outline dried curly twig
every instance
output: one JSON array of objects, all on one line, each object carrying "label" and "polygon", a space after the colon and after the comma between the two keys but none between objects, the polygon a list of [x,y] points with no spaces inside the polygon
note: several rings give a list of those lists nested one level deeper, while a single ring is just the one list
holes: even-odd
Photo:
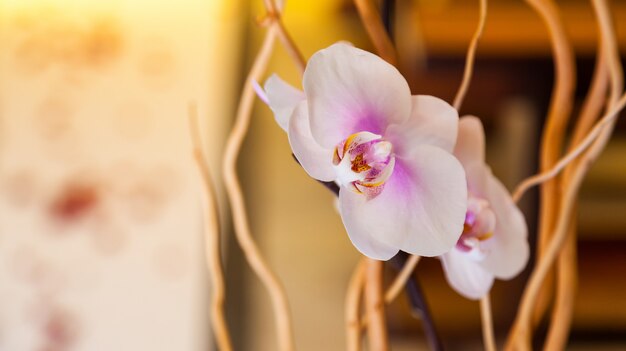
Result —
[{"label": "dried curly twig", "polygon": [[[555,305],[544,349],[563,349],[566,345],[570,329],[573,312],[573,307],[577,284],[576,237],[575,224],[576,220],[574,215],[577,204],[575,204],[571,214],[569,228],[564,246],[558,257],[558,264],[557,289]],[[600,36],[600,52],[598,56],[598,60],[604,60],[610,72],[611,89],[608,107],[615,106],[623,89],[623,73],[616,43],[616,37],[608,6],[605,0],[591,0],[597,19]],[[615,120],[605,127],[598,139],[590,149],[586,160],[581,160],[581,167],[592,163],[604,148],[611,135]],[[565,170],[563,182],[564,187],[568,186],[575,168],[578,164],[573,164]],[[580,132],[585,126],[577,128],[575,132]],[[581,123],[587,124],[582,118],[587,116],[581,116]]]},{"label": "dried curly twig", "polygon": [[350,280],[346,296],[345,319],[346,323],[347,351],[357,351],[361,349],[361,330],[360,307],[363,288],[365,281],[365,262],[362,258],[359,262]]},{"label": "dried curly twig", "polygon": [[493,324],[491,308],[490,297],[488,292],[480,301],[481,320],[483,336],[484,346],[486,351],[496,351],[496,346],[493,328]]},{"label": "dried curly twig", "polygon": [[528,189],[536,185],[542,184],[546,181],[555,177],[561,171],[575,160],[596,142],[607,126],[613,124],[619,116],[619,112],[623,109],[626,102],[623,97],[615,103],[614,107],[607,112],[593,127],[582,141],[578,144],[572,150],[556,163],[554,167],[547,172],[536,175],[526,179],[517,187],[513,194],[514,201],[518,202]]},{"label": "dried curly twig", "polygon": [[203,181],[207,198],[207,203],[209,208],[207,212],[206,227],[204,232],[205,248],[205,257],[212,290],[210,306],[211,325],[216,338],[216,342],[220,350],[229,351],[233,350],[232,344],[229,331],[224,314],[225,290],[223,269],[221,259],[221,247],[219,218],[217,201],[206,158],[202,150],[201,139],[198,127],[197,109],[195,105],[191,105],[189,111],[189,122],[194,156]]},{"label": "dried curly twig", "polygon": [[397,65],[397,53],[392,41],[384,27],[384,25],[380,18],[379,10],[374,5],[371,0],[354,0],[354,2],[367,32],[379,56],[394,66]]},{"label": "dried curly twig", "polygon": [[[545,256],[541,258],[532,274],[523,296],[515,326],[518,339],[511,339],[509,347],[529,348],[529,330],[524,329],[530,322],[532,307],[541,287],[542,283],[555,259],[562,251],[568,236],[568,227],[573,219],[577,193],[586,173],[593,162],[603,149],[609,139],[616,116],[626,103],[626,94],[619,98],[623,88],[623,75],[615,42],[614,33],[612,29],[608,10],[604,2],[595,2],[594,5],[596,9],[601,30],[603,45],[609,66],[612,88],[609,103],[609,113],[599,122],[589,134],[586,139],[592,139],[593,143],[579,159],[568,167],[563,183],[563,191],[553,237],[550,239]],[[569,327],[569,320],[563,319],[553,321],[555,325],[550,332],[546,347],[564,347]],[[568,313],[554,315],[558,318],[568,318]],[[597,131],[597,138],[589,138]],[[562,326],[556,326],[558,322],[566,324]]]},{"label": "dried curly twig", "polygon": [[480,0],[480,9],[478,26],[473,36],[469,46],[466,59],[463,79],[453,103],[454,108],[459,111],[463,102],[471,81],[478,42],[483,32],[487,15],[487,0]]},{"label": "dried curly twig", "polygon": [[369,346],[371,349],[380,351],[389,350],[389,344],[386,325],[384,296],[382,288],[383,284],[383,275],[384,265],[382,261],[375,260],[367,258],[365,264],[366,279],[364,292],[366,301],[365,307],[368,324],[368,334]]},{"label": "dried curly twig", "polygon": [[294,344],[290,313],[285,291],[282,285],[264,260],[252,238],[247,217],[242,190],[237,176],[236,165],[238,155],[249,125],[255,94],[252,82],[260,80],[261,76],[265,70],[272,52],[278,33],[278,28],[275,24],[269,26],[260,50],[246,79],[242,95],[238,107],[236,121],[227,142],[223,163],[223,176],[227,193],[232,209],[236,236],[249,264],[265,286],[271,297],[276,320],[280,350],[294,350]]},{"label": "dried curly twig", "polygon": [[[550,0],[527,0],[528,4],[539,14],[546,25],[550,35],[555,63],[555,82],[550,106],[542,138],[540,161],[540,169],[544,172],[552,168],[558,159],[563,142],[566,127],[572,107],[575,82],[575,68],[573,52],[558,14],[558,10],[555,4]],[[543,260],[546,245],[554,228],[560,206],[558,192],[558,179],[551,179],[541,184],[541,189],[538,244],[537,260]],[[532,327],[529,320],[521,320],[518,315],[509,338],[509,346],[517,344],[528,346],[532,335]],[[549,295],[551,287],[551,279],[545,285],[544,295]]]},{"label": "dried curly twig", "polygon": [[264,0],[264,4],[267,12],[266,17],[264,22],[276,27],[278,37],[283,46],[298,68],[301,74],[304,72],[306,65],[306,60],[295,44],[282,22],[281,13],[282,9],[277,6],[274,0]]},{"label": "dried curly twig", "polygon": [[415,269],[420,260],[421,256],[411,255],[398,274],[393,282],[387,290],[385,294],[385,303],[390,304],[398,296],[401,291],[405,286],[408,280]]},{"label": "dried curly twig", "polygon": [[291,318],[287,298],[283,286],[264,260],[252,238],[247,217],[242,190],[237,176],[236,167],[237,157],[249,126],[255,94],[253,82],[259,81],[267,66],[277,37],[281,42],[298,67],[300,71],[304,72],[306,62],[283,25],[281,19],[281,9],[276,4],[274,0],[263,0],[267,13],[264,22],[268,28],[261,48],[246,79],[243,92],[238,106],[236,122],[227,141],[223,164],[223,176],[227,192],[232,208],[236,237],[251,267],[264,284],[271,297],[277,326],[278,343],[281,350],[294,350],[294,344]]}]

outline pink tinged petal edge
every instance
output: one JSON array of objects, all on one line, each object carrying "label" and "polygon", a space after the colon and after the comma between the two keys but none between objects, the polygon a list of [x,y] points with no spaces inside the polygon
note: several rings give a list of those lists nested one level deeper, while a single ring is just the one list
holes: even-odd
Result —
[{"label": "pink tinged petal edge", "polygon": [[268,78],[264,86],[266,96],[268,100],[268,105],[273,112],[277,123],[285,131],[287,131],[289,127],[289,120],[295,108],[301,101],[305,100],[305,96],[303,92],[295,88],[287,83],[275,74],[274,74]]},{"label": "pink tinged petal edge", "polygon": [[252,85],[255,92],[259,98],[261,100],[267,105],[269,106],[269,99],[265,91],[259,84],[256,80],[252,80]]},{"label": "pink tinged petal edge", "polygon": [[333,181],[336,177],[336,172],[332,163],[332,159],[334,150],[323,148],[312,138],[309,125],[307,103],[303,100],[294,111],[290,119],[288,134],[289,140],[292,150],[298,161],[307,173],[314,178],[323,181]]},{"label": "pink tinged petal edge", "polygon": [[456,249],[452,249],[451,251],[441,256],[441,259],[446,279],[453,289],[463,296],[469,299],[476,300],[480,299],[488,293],[493,285],[494,275],[486,270],[475,261],[471,259],[467,253],[464,253]]},{"label": "pink tinged petal edge", "polygon": [[423,256],[438,256],[450,250],[456,243],[462,233],[467,205],[467,190],[464,172],[459,162],[450,154],[439,148],[428,145],[420,145],[412,149],[409,157],[397,159],[393,174],[384,185],[382,192],[375,198],[368,200],[364,196],[345,190],[341,197],[342,220],[353,242],[357,242],[363,238],[370,238],[388,246],[413,254]]},{"label": "pink tinged petal edge", "polygon": [[437,146],[451,153],[457,140],[457,135],[459,120],[457,111],[445,101],[435,97],[426,95],[417,95],[412,97],[412,107],[409,120],[402,124],[391,125],[385,133],[386,138],[393,142],[396,153],[403,154],[404,142],[408,140]]},{"label": "pink tinged petal edge", "polygon": [[322,146],[331,148],[352,134],[366,130],[381,136],[389,124],[405,122],[409,117],[411,105],[411,96],[408,84],[397,69],[379,57],[366,51],[341,43],[337,43],[314,54],[309,61],[303,77],[303,84],[309,105],[309,112],[311,119],[311,131],[313,136]]},{"label": "pink tinged petal edge", "polygon": [[460,118],[458,128],[458,136],[454,150],[454,154],[465,167],[476,163],[480,165],[485,164],[485,138],[483,126],[479,118],[472,116],[465,116]]},{"label": "pink tinged petal edge", "polygon": [[523,214],[513,202],[509,193],[506,189],[494,176],[490,175],[488,179],[488,193],[487,198],[496,216],[496,225],[493,236],[489,240],[485,241],[485,249],[490,251],[481,264],[484,268],[495,275],[499,279],[509,280],[519,274],[525,267],[529,258],[529,246],[527,238],[527,226]]}]

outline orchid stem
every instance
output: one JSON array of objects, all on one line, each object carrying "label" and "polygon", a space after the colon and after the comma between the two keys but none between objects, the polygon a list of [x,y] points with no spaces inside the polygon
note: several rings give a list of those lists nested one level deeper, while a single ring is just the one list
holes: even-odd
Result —
[{"label": "orchid stem", "polygon": [[408,281],[420,260],[421,256],[411,255],[402,268],[393,283],[387,291],[385,295],[385,300],[387,304],[390,304],[399,294]]},{"label": "orchid stem", "polygon": [[[414,275],[406,282],[406,290],[412,310],[413,315],[421,319],[424,332],[431,351],[443,351],[444,349],[443,344],[438,334],[420,284],[416,276]],[[403,253],[400,253],[390,260],[393,267],[399,270],[404,266],[407,260],[407,254]]]},{"label": "orchid stem", "polygon": [[[317,182],[325,187],[333,193],[338,197],[339,195],[339,186],[333,181],[326,181],[316,180]],[[295,162],[299,165],[301,165],[294,154],[292,154],[292,156]]]},{"label": "orchid stem", "polygon": [[382,8],[381,13],[383,24],[388,35],[393,44],[394,41],[394,16],[396,5],[396,0],[384,0],[382,3]]}]

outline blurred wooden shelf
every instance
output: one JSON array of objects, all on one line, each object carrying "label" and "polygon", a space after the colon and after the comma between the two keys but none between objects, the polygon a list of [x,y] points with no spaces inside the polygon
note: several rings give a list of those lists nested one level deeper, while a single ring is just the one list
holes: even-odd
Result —
[{"label": "blurred wooden shelf", "polygon": [[[550,43],[547,29],[536,13],[522,1],[498,1],[489,3],[487,20],[485,30],[479,45],[478,55],[501,56],[544,56],[550,54]],[[411,20],[417,21],[416,27],[421,32],[416,36],[414,32],[403,36],[408,40],[423,39],[428,54],[447,56],[465,55],[468,44],[476,28],[479,10],[477,1],[422,1],[407,14]],[[570,0],[557,2],[568,35],[577,54],[588,55],[595,54],[597,47],[597,26],[593,10],[588,1],[574,1]],[[619,45],[622,51],[626,53],[626,1],[611,1],[610,5]]]}]

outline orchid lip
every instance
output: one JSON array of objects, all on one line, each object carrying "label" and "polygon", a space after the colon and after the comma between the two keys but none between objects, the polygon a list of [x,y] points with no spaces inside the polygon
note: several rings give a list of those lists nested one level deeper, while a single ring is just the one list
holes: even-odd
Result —
[{"label": "orchid lip", "polygon": [[488,252],[482,246],[483,243],[493,237],[495,226],[495,214],[491,209],[488,201],[484,199],[470,195],[468,202],[468,207],[463,232],[456,245],[457,249],[468,254],[473,259],[477,261],[482,261]]},{"label": "orchid lip", "polygon": [[365,195],[369,200],[375,197],[383,190],[385,182],[388,180],[392,173],[395,165],[395,158],[392,152],[393,148],[392,144],[384,139],[379,135],[368,132],[359,132],[351,135],[341,142],[337,144],[333,153],[333,164],[335,168],[337,176],[336,180],[339,185],[344,186],[357,193]]}]

